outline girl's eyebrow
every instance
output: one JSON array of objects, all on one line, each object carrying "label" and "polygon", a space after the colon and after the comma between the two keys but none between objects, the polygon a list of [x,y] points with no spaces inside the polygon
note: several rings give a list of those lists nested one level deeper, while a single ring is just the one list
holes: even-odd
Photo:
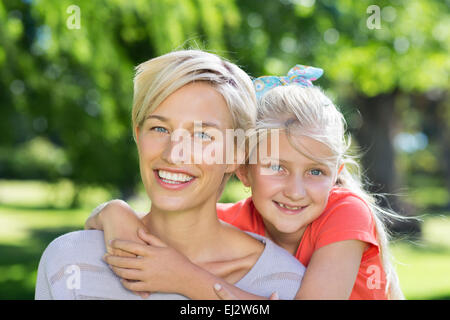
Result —
[{"label": "girl's eyebrow", "polygon": [[[318,166],[328,168],[328,166],[326,163],[322,163],[317,161],[312,160],[305,163],[305,166]],[[264,159],[267,161],[272,161],[280,163],[295,163],[295,161],[286,160],[277,158],[267,157]]]},{"label": "girl's eyebrow", "polygon": [[327,167],[327,164],[325,163],[312,160],[312,161],[307,162],[306,165],[309,166],[323,166]]}]

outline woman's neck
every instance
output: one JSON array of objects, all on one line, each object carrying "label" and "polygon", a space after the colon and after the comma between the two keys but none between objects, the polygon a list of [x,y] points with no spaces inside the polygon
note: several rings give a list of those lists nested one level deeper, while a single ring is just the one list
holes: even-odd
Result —
[{"label": "woman's neck", "polygon": [[212,202],[184,211],[165,211],[153,206],[150,213],[144,217],[143,221],[152,234],[159,238],[168,245],[174,248],[185,255],[193,262],[203,262],[211,258],[215,250],[212,244],[217,243],[217,238],[220,233],[221,225],[217,217],[216,210],[216,203]]}]

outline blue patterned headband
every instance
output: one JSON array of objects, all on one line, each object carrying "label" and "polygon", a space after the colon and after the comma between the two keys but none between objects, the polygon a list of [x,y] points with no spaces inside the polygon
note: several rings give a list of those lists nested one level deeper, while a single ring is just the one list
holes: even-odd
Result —
[{"label": "blue patterned headband", "polygon": [[312,81],[316,80],[321,77],[323,73],[322,69],[309,66],[300,65],[298,64],[289,70],[287,76],[264,76],[254,79],[253,81],[256,93],[257,99],[259,99],[269,90],[279,86],[294,84],[306,87],[310,87],[313,86]]}]

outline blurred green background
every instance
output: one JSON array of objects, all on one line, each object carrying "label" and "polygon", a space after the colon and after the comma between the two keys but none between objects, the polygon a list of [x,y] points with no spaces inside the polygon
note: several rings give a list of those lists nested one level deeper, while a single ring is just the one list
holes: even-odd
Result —
[{"label": "blurred green background", "polygon": [[[219,54],[238,64],[253,77],[268,74],[284,74],[297,63],[322,67],[326,72],[317,82],[344,112],[355,145],[362,151],[362,162],[371,190],[392,195],[387,197],[391,206],[404,215],[421,217],[422,222],[394,223],[391,228],[396,236],[392,244],[402,288],[409,299],[450,299],[450,107],[449,94],[450,0],[432,0],[353,1],[347,0],[94,0],[0,0],[0,299],[32,299],[38,263],[43,250],[58,235],[81,228],[90,211],[101,202],[114,198],[126,199],[137,210],[147,210],[149,206],[140,183],[137,155],[130,126],[134,66],[150,58],[181,48],[200,48]],[[236,179],[228,184],[221,201],[235,201],[250,195]]]}]

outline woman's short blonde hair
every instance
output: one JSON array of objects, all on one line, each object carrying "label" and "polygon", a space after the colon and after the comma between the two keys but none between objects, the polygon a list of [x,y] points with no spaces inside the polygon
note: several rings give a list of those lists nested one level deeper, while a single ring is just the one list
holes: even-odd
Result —
[{"label": "woman's short blonde hair", "polygon": [[236,65],[214,54],[198,50],[179,50],[149,60],[137,66],[134,81],[134,91],[132,115],[133,133],[135,139],[135,128],[142,125],[149,113],[153,111],[172,93],[187,84],[198,81],[206,81],[220,93],[221,93],[227,103],[232,116],[234,130],[240,128],[246,130],[254,127],[256,116],[256,98],[253,85],[249,76]]}]

